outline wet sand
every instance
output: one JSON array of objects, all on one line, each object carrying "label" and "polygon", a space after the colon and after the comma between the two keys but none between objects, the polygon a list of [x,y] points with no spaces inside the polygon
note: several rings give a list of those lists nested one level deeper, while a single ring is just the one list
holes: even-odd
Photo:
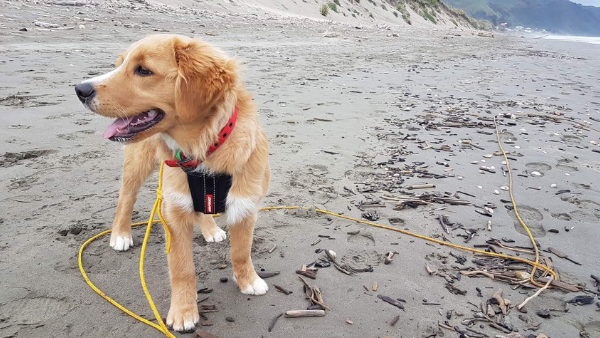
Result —
[{"label": "wet sand", "polygon": [[[510,118],[510,114],[530,113],[568,117],[600,129],[597,61],[600,45],[522,38],[515,36],[478,37],[465,30],[425,30],[397,27],[387,29],[322,22],[264,14],[185,9],[173,10],[131,3],[121,6],[63,6],[14,1],[0,3],[3,13],[0,42],[0,185],[5,193],[0,199],[0,337],[162,337],[159,332],[124,315],[90,290],[77,271],[76,251],[87,238],[110,227],[117,199],[122,160],[121,145],[103,140],[100,134],[110,122],[83,109],[71,87],[81,80],[110,70],[117,54],[143,36],[165,31],[200,37],[238,58],[244,67],[244,77],[260,109],[260,118],[270,140],[272,184],[264,205],[292,205],[317,207],[359,218],[365,212],[378,212],[379,222],[464,245],[463,229],[446,234],[436,218],[441,214],[467,228],[484,229],[490,219],[493,231],[481,230],[467,245],[481,245],[491,238],[515,240],[507,245],[532,246],[502,199],[509,199],[500,156],[483,157],[499,150],[489,121],[499,113],[505,148],[511,152],[516,201],[542,250],[552,246],[583,265],[579,266],[548,253],[564,282],[598,291],[589,275],[599,275],[598,252],[600,205],[598,182],[600,155],[597,151],[600,133],[531,117]],[[215,304],[219,312],[205,314],[214,325],[201,328],[221,337],[428,337],[442,329],[447,337],[459,335],[438,327],[449,309],[465,315],[449,319],[449,325],[464,328],[461,321],[472,316],[472,311],[501,287],[514,306],[536,291],[485,278],[462,278],[452,283],[467,295],[450,294],[443,277],[429,275],[424,266],[456,276],[458,269],[473,265],[475,256],[396,233],[309,213],[274,211],[260,214],[252,255],[257,268],[282,273],[266,280],[271,290],[262,298],[242,295],[233,282],[219,283],[220,277],[231,277],[227,243],[206,243],[197,230],[194,249],[199,288],[213,288],[204,304]],[[145,318],[153,318],[139,284],[137,265],[143,229],[134,229],[135,249],[120,254],[112,250],[106,238],[91,244],[83,260],[90,277],[106,293]],[[544,333],[550,337],[576,337],[584,330],[591,337],[600,337],[600,324],[596,305],[565,307],[565,301],[581,294],[552,290],[529,302],[527,316],[540,327],[530,331],[515,308],[507,316],[522,334]],[[335,250],[339,261],[357,269],[372,267],[373,271],[347,276],[332,267],[320,269],[315,281],[330,309],[323,318],[299,319],[280,318],[272,332],[266,332],[272,318],[287,310],[308,307],[295,270],[324,256],[318,248]],[[401,196],[409,185],[435,183],[433,192],[466,192],[458,196],[476,205],[495,204],[492,218],[477,213],[475,207],[437,204],[394,210],[394,203],[382,201],[383,195]],[[146,277],[159,311],[165,316],[170,302],[163,232],[156,226],[148,249]],[[141,192],[134,214],[135,222],[147,219],[155,195],[156,175]],[[407,165],[449,178],[393,176]],[[41,31],[32,24],[38,20],[76,29]],[[405,312],[378,299],[377,294],[405,300]],[[504,333],[480,323],[470,328],[493,336]],[[385,207],[359,209],[361,202],[379,200]],[[383,253],[398,251],[391,265],[383,264]],[[539,309],[552,309],[550,320],[535,315]],[[294,292],[288,296],[275,290],[274,283]],[[480,172],[480,166],[495,166],[496,173]],[[454,127],[468,120],[479,128]],[[467,257],[464,267],[450,253]],[[466,138],[482,149],[461,145]],[[325,32],[337,32],[333,38],[323,37]],[[395,326],[389,325],[395,316],[400,316]],[[424,300],[441,305],[423,305]]]}]

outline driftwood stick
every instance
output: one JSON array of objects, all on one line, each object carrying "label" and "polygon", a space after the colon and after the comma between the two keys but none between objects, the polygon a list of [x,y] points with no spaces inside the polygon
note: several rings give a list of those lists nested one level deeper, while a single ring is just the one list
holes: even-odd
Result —
[{"label": "driftwood stick", "polygon": [[287,295],[289,295],[293,292],[291,291],[290,291],[278,285],[274,284],[273,284],[276,289],[281,292]]},{"label": "driftwood stick", "polygon": [[438,325],[442,328],[453,331],[457,331],[452,327],[438,322]]},{"label": "driftwood stick", "polygon": [[442,215],[438,215],[438,219],[444,231],[448,234],[450,234],[448,227],[445,223],[444,220],[444,216]]},{"label": "driftwood stick", "polygon": [[384,196],[380,197],[385,200],[398,201],[403,202],[401,201],[412,200],[417,200],[412,196],[400,197],[388,196],[384,195]]},{"label": "driftwood stick", "polygon": [[348,270],[341,266],[337,263],[336,258],[333,254],[332,256],[332,251],[330,250],[326,250],[324,251],[329,260],[333,263],[334,267],[341,272],[342,272],[348,275],[353,275],[353,272]]},{"label": "driftwood stick", "polygon": [[268,328],[268,332],[271,332],[275,325],[277,321],[283,314],[284,313],[280,313],[279,315],[273,318]]},{"label": "driftwood stick", "polygon": [[321,317],[325,315],[325,311],[323,310],[290,310],[285,312],[285,317],[290,318],[313,317]]},{"label": "driftwood stick", "polygon": [[402,195],[398,196],[392,195],[384,195],[381,197],[382,199],[391,200],[398,200],[396,201],[409,200],[417,199],[420,198],[413,193],[411,193],[403,192]]},{"label": "driftwood stick", "polygon": [[431,184],[416,184],[418,185],[413,185],[408,187],[409,190],[418,189],[424,189],[431,188],[435,188],[435,185]]},{"label": "driftwood stick", "polygon": [[308,270],[304,271],[300,270],[296,270],[296,273],[312,279],[316,279],[316,273],[317,272]]},{"label": "driftwood stick", "polygon": [[536,297],[543,291],[548,288],[548,287],[551,283],[553,280],[553,275],[552,277],[551,275],[546,284],[535,293],[531,296],[525,299],[522,303],[517,306],[517,310],[519,310],[519,311],[532,299]]},{"label": "driftwood stick", "polygon": [[314,287],[309,285],[302,277],[298,276],[303,283],[305,288],[306,295],[311,302],[311,303],[316,304],[322,307],[323,309],[330,310],[330,308],[325,305],[323,301],[322,295],[318,287]]},{"label": "driftwood stick", "polygon": [[462,275],[469,276],[480,274],[481,274],[491,279],[494,279],[494,275],[490,273],[485,271],[476,270],[474,271],[460,271],[461,276]]},{"label": "driftwood stick", "polygon": [[[578,292],[582,290],[577,286],[562,282],[555,279],[551,281],[551,285],[559,288],[573,292]],[[545,278],[539,278],[538,280],[542,282],[546,282],[548,281],[548,277],[543,277]]]},{"label": "driftwood stick", "polygon": [[503,298],[502,295],[503,292],[502,289],[500,289],[495,293],[493,294],[492,298],[496,299],[497,302],[503,314],[506,315],[508,310]]},{"label": "driftwood stick", "polygon": [[316,301],[316,303],[324,307],[325,307],[324,304],[321,291],[320,290],[318,287],[314,286],[313,288],[312,286],[313,291],[313,295]]}]

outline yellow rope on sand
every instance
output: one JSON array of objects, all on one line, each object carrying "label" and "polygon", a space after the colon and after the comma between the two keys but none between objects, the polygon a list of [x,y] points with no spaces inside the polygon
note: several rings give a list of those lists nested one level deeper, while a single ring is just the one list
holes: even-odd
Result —
[{"label": "yellow rope on sand", "polygon": [[[509,179],[509,189],[510,199],[513,206],[513,209],[518,220],[523,227],[526,231],[529,238],[533,246],[535,253],[535,261],[536,265],[532,265],[533,267],[530,277],[531,283],[536,286],[541,288],[549,286],[541,284],[534,280],[534,274],[539,264],[539,250],[537,245],[528,227],[520,216],[518,210],[514,197],[513,190],[513,185],[512,172],[507,154],[502,145],[500,138],[500,133],[498,128],[497,121],[496,117],[494,117],[494,124],[496,131],[497,142],[505,160],[506,165]],[[558,276],[551,270],[554,280],[558,280]]]},{"label": "yellow rope on sand", "polygon": [[[168,329],[164,323],[156,307],[148,290],[145,279],[144,268],[145,254],[153,223],[158,222],[162,223],[166,232],[167,241],[166,250],[166,254],[170,252],[171,238],[170,231],[162,216],[161,208],[162,204],[162,186],[163,166],[161,163],[159,174],[159,181],[157,191],[157,196],[148,222],[141,222],[132,224],[132,227],[144,224],[147,224],[147,227],[141,250],[139,267],[140,279],[144,293],[158,323],[158,325],[134,313],[105,294],[90,281],[83,267],[82,257],[85,247],[93,241],[111,232],[111,230],[105,231],[89,239],[80,247],[78,255],[78,261],[79,269],[85,281],[93,290],[110,303],[128,315],[158,330],[170,338],[176,338]],[[158,214],[159,220],[154,219],[155,214]]]},{"label": "yellow rope on sand", "polygon": [[[505,159],[508,172],[510,197],[517,219],[526,231],[533,245],[535,253],[535,262],[523,258],[475,249],[432,238],[396,228],[354,218],[320,209],[315,209],[316,212],[351,221],[400,233],[457,249],[494,257],[508,259],[525,263],[533,267],[530,278],[530,282],[537,287],[546,288],[552,280],[558,280],[557,274],[550,268],[539,263],[539,250],[529,229],[519,214],[513,192],[513,180],[508,158],[500,140],[500,134],[495,117],[494,122],[498,144]],[[169,331],[162,319],[153,301],[146,284],[144,270],[145,254],[152,226],[155,222],[161,222],[166,232],[166,254],[168,254],[171,246],[171,234],[161,212],[162,196],[163,164],[161,164],[158,183],[157,196],[148,222],[133,223],[131,227],[147,224],[147,227],[140,254],[139,271],[142,288],[158,324],[152,322],[137,315],[108,296],[91,282],[83,267],[82,257],[84,249],[93,241],[111,232],[111,230],[107,230],[96,235],[84,242],[78,251],[78,263],[79,269],[85,281],[97,294],[122,311],[135,319],[148,325],[163,333],[166,337],[175,338]],[[537,269],[541,269],[550,273],[552,277],[546,285],[534,281],[534,274]],[[262,211],[287,209],[302,209],[296,206],[272,206],[259,209]],[[157,213],[159,220],[154,219]]]}]

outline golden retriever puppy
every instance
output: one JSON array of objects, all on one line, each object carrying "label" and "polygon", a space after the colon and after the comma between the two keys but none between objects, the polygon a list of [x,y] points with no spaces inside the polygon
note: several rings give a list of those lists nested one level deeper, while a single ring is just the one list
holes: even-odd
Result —
[{"label": "golden retriever puppy", "polygon": [[233,276],[243,294],[261,295],[267,292],[268,286],[256,273],[251,260],[253,232],[261,199],[266,195],[270,179],[267,138],[258,121],[257,111],[250,94],[246,91],[239,77],[236,62],[214,47],[202,41],[178,35],[153,35],[136,42],[117,58],[115,69],[108,73],[85,81],[75,86],[77,96],[88,109],[103,116],[117,119],[104,132],[104,138],[125,143],[122,183],[110,243],[115,250],[126,250],[133,245],[130,225],[133,209],[139,189],[147,177],[164,161],[176,163],[175,167],[165,166],[162,211],[172,234],[172,244],[168,259],[171,287],[171,304],[166,323],[178,331],[192,330],[199,319],[197,304],[196,277],[192,251],[194,225],[198,224],[207,242],[217,242],[226,239],[226,233],[218,227],[210,214],[223,211],[230,238]]}]

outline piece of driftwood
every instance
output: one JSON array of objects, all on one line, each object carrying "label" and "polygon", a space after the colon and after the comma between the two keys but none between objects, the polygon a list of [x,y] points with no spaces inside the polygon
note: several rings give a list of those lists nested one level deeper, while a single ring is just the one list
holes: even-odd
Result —
[{"label": "piece of driftwood", "polygon": [[[542,257],[541,259],[542,263],[548,267],[552,272],[554,269],[553,260],[552,262],[551,258],[546,257]],[[550,274],[548,271],[544,270],[541,276],[542,277],[546,277]]]},{"label": "piece of driftwood", "polygon": [[567,255],[554,248],[550,247],[548,247],[548,252],[552,253],[557,256],[568,260],[577,265],[582,265],[582,264],[572,259]]},{"label": "piece of driftwood", "polygon": [[279,315],[273,318],[268,328],[268,332],[271,332],[275,325],[277,321],[283,314],[284,313],[280,313]]},{"label": "piece of driftwood", "polygon": [[552,278],[554,277],[550,277],[546,284],[535,293],[531,296],[525,299],[522,303],[517,306],[517,310],[521,311],[526,304],[532,299],[536,297],[543,291],[548,288],[548,287],[554,279]]},{"label": "piece of driftwood", "polygon": [[508,309],[504,300],[502,297],[502,293],[503,293],[502,289],[499,289],[498,291],[493,294],[492,298],[496,300],[503,314],[506,315],[508,310]]},{"label": "piece of driftwood", "polygon": [[290,310],[285,312],[285,317],[288,318],[292,318],[311,317],[320,317],[325,316],[325,311],[323,310]]},{"label": "piece of driftwood", "polygon": [[435,185],[431,184],[416,184],[418,185],[413,185],[407,188],[411,190],[416,189],[422,189],[435,188]]},{"label": "piece of driftwood", "polygon": [[518,247],[515,247],[503,244],[500,240],[492,238],[488,240],[487,239],[486,243],[492,245],[498,246],[498,247],[518,252],[529,254],[535,254],[535,252],[531,249],[522,248]]},{"label": "piece of driftwood", "polygon": [[440,214],[439,216],[438,214],[438,219],[444,231],[448,234],[450,234],[448,227],[444,221],[444,216]]},{"label": "piece of driftwood", "polygon": [[195,337],[202,338],[221,338],[217,336],[209,333],[205,331],[196,331],[195,333]]},{"label": "piece of driftwood", "polygon": [[269,272],[265,271],[257,271],[258,276],[264,279],[276,276],[280,274],[280,272],[278,271]]},{"label": "piece of driftwood", "polygon": [[433,275],[435,272],[435,271],[431,269],[427,263],[426,263],[425,267],[427,272],[428,272],[429,275]]},{"label": "piece of driftwood", "polygon": [[386,253],[384,257],[384,264],[388,265],[392,263],[393,257],[396,253],[397,254],[399,253],[397,251],[391,252],[393,251],[390,251]]},{"label": "piece of driftwood", "polygon": [[302,277],[298,276],[298,277],[302,282],[304,285],[304,289],[305,293],[311,304],[312,305],[317,305],[321,307],[323,309],[330,310],[330,308],[325,305],[323,301],[322,294],[319,288],[318,287],[309,285]]},{"label": "piece of driftwood", "polygon": [[448,283],[447,282],[446,287],[451,293],[459,295],[466,295],[467,291],[465,290],[460,289],[452,284],[453,283]]},{"label": "piece of driftwood", "polygon": [[376,297],[400,309],[404,310],[404,305],[399,301],[390,297],[381,295],[379,295]]},{"label": "piece of driftwood", "polygon": [[488,272],[479,270],[476,270],[472,271],[460,271],[460,274],[463,275],[467,276],[471,276],[479,274],[483,275],[491,279],[494,279],[495,276],[492,274]]},{"label": "piece of driftwood", "polygon": [[329,260],[330,260],[336,269],[343,273],[348,275],[352,275],[354,274],[353,271],[350,271],[343,266],[342,266],[336,261],[336,257],[333,255],[331,250],[326,250],[324,251]]},{"label": "piece of driftwood", "polygon": [[316,271],[312,271],[308,270],[304,271],[300,270],[296,270],[296,273],[312,279],[316,279]]},{"label": "piece of driftwood", "polygon": [[464,200],[458,199],[452,195],[445,193],[434,192],[430,193],[429,192],[418,195],[410,195],[397,197],[393,196],[382,196],[382,199],[400,202],[394,207],[394,210],[401,210],[407,207],[415,208],[420,205],[427,205],[431,203],[447,204],[454,205],[470,205],[471,202]]},{"label": "piece of driftwood", "polygon": [[292,294],[290,293],[294,293],[293,292],[286,289],[278,285],[274,284],[274,287],[279,291],[287,295]]},{"label": "piece of driftwood", "polygon": [[[568,291],[575,292],[579,292],[580,288],[574,285],[569,284],[559,281],[555,280],[551,280],[551,285]],[[542,282],[546,282],[551,278],[547,277],[537,279]]]}]

